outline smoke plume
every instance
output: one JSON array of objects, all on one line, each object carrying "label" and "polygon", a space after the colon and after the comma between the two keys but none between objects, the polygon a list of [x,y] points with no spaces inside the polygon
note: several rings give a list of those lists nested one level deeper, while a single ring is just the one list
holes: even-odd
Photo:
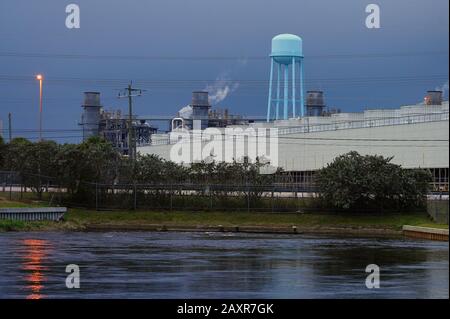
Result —
[{"label": "smoke plume", "polygon": [[449,82],[447,79],[446,83],[445,83],[441,86],[440,87],[436,87],[435,90],[438,90],[443,92],[443,97],[448,97],[449,89]]},{"label": "smoke plume", "polygon": [[214,83],[206,86],[204,90],[209,92],[209,100],[212,105],[216,105],[225,99],[233,92],[239,87],[239,83],[232,81],[229,77],[227,73],[223,73],[215,79]]}]

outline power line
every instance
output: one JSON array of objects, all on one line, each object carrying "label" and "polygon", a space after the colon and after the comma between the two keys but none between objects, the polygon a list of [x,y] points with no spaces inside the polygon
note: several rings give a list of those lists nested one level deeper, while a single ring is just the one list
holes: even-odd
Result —
[{"label": "power line", "polygon": [[[329,90],[342,86],[355,88],[364,87],[377,87],[415,85],[430,85],[435,86],[437,81],[442,82],[448,79],[448,74],[433,75],[382,77],[359,77],[337,78],[311,78],[305,81],[306,87],[321,87]],[[150,90],[174,90],[183,89],[190,90],[197,89],[215,81],[206,79],[202,80],[196,79],[187,80],[165,79],[140,79],[135,82]],[[129,81],[122,79],[97,79],[79,78],[49,77],[46,82],[50,85],[68,85],[72,86],[77,85],[90,86],[94,86],[106,88],[116,88],[123,85]],[[249,94],[268,87],[268,80],[232,79],[231,82],[239,84],[239,94]],[[34,80],[27,76],[22,76],[0,75],[0,82],[8,83],[15,81],[26,83],[32,85]],[[9,99],[3,99],[4,102]]]},{"label": "power line", "polygon": [[[57,132],[58,133],[66,132],[68,133],[75,132],[79,132],[84,131],[81,129],[43,129],[42,132],[47,133]],[[15,129],[14,132],[25,133],[34,133],[39,132],[39,130],[33,129]],[[0,131],[6,132],[9,129],[1,129]]]},{"label": "power line", "polygon": [[[302,137],[282,136],[278,135],[277,139],[288,140],[316,141],[349,141],[372,142],[436,142],[449,142],[449,139],[398,139],[390,138],[386,139],[378,138],[343,138],[321,137]],[[55,136],[46,136],[46,138],[54,138],[77,137],[82,137],[82,135],[78,136],[78,135],[72,136],[59,135]],[[204,136],[204,134],[191,131],[189,134],[195,137]],[[229,136],[224,133],[219,134],[214,134],[214,136],[218,136],[222,137],[231,138],[234,136],[233,135]],[[238,138],[244,138],[245,134],[241,135],[237,135]],[[36,130],[30,130],[27,132],[35,133],[38,131]],[[70,132],[80,131],[82,130],[66,130]],[[20,130],[13,131],[17,133],[17,132],[21,133]],[[56,130],[52,130],[52,132],[59,132]],[[4,129],[0,131],[8,131]],[[295,143],[288,143],[291,144],[297,144]],[[406,146],[414,144],[411,144],[405,145]],[[33,136],[29,138],[34,138]]]},{"label": "power line", "polygon": [[[332,82],[353,81],[387,81],[385,80],[398,81],[429,80],[448,78],[448,73],[442,74],[422,75],[404,75],[388,77],[388,76],[351,77],[339,78],[340,77],[330,78],[327,77],[319,78],[310,77],[309,81],[328,81]],[[48,77],[46,81],[59,82],[92,82],[110,84],[114,84],[128,82],[128,80],[123,78],[90,78],[68,77],[59,77]],[[163,84],[168,84],[173,85],[191,83],[213,82],[217,79],[144,79],[136,79],[134,83]],[[31,81],[34,79],[28,75],[16,75],[0,74],[0,80],[11,81]],[[270,81],[266,79],[255,79],[233,78],[228,81],[237,81],[250,84],[259,84],[261,83],[266,84]]]},{"label": "power line", "polygon": [[[183,56],[157,55],[106,55],[62,53],[12,52],[0,52],[0,56],[4,57],[21,58],[46,58],[69,59],[83,59],[106,60],[163,60],[172,61],[176,60],[183,61],[189,60],[194,61],[229,60],[233,61],[235,60],[239,61],[256,60],[264,61],[270,58],[266,56]],[[330,59],[379,58],[395,58],[419,56],[425,56],[448,55],[448,51],[425,51],[423,52],[409,52],[387,53],[363,53],[339,54],[311,55],[307,56],[307,59]]]},{"label": "power line", "polygon": [[[308,143],[307,146],[329,146],[331,145],[335,147],[365,147],[369,148],[378,147],[403,147],[408,148],[412,147],[429,148],[441,148],[447,145],[425,144],[372,144],[368,145],[354,144],[338,144],[316,143]],[[42,136],[43,140],[62,139],[69,139],[78,138],[80,139],[84,137],[81,135],[73,135],[71,136]],[[278,142],[278,145],[299,145],[298,143],[286,142]],[[33,136],[31,137],[26,137],[26,139],[31,140],[38,140],[41,138],[38,136]],[[192,143],[189,141],[184,141],[182,140],[177,143]],[[259,142],[251,141],[247,141],[247,143],[257,144]],[[165,145],[172,146],[176,144],[157,144],[160,145]],[[151,147],[155,145],[147,145]]]}]

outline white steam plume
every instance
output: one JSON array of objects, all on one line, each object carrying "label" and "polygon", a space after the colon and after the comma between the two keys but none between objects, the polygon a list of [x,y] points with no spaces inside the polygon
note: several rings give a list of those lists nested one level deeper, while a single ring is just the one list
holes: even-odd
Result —
[{"label": "white steam plume", "polygon": [[206,86],[204,90],[209,92],[209,100],[212,105],[218,104],[225,99],[233,92],[239,87],[239,83],[231,81],[229,77],[225,72],[215,79],[214,83]]},{"label": "white steam plume", "polygon": [[438,90],[443,92],[443,97],[448,97],[449,89],[449,82],[447,79],[446,83],[445,83],[441,86],[440,87],[436,87],[435,90]]}]

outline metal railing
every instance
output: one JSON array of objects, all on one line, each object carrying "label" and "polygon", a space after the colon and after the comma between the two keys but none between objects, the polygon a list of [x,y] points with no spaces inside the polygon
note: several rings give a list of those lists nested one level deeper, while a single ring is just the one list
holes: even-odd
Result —
[{"label": "metal railing", "polygon": [[[414,114],[404,116],[392,117],[370,118],[359,120],[336,120],[329,123],[311,124],[307,124],[285,127],[278,127],[278,135],[285,135],[303,133],[309,133],[331,131],[352,129],[377,127],[399,125],[404,125],[430,122],[445,121],[449,121],[449,114],[448,110],[443,112],[436,113]],[[167,138],[153,141],[144,146],[168,145],[175,144],[177,141],[170,140],[169,134]]]},{"label": "metal railing", "polygon": [[415,124],[420,123],[442,121],[449,120],[449,112],[443,112],[442,113],[420,114],[397,117],[375,118],[371,118],[362,120],[342,121],[338,121],[331,123],[306,125],[296,126],[285,128],[279,128],[278,133],[279,135],[283,135],[301,133],[307,133],[327,131],[332,131],[349,129],[366,128],[397,125]]}]

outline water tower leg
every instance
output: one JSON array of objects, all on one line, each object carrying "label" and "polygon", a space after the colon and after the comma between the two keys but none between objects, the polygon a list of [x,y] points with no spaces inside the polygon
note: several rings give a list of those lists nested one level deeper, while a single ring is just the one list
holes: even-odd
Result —
[{"label": "water tower leg", "polygon": [[299,72],[300,74],[300,103],[301,113],[301,117],[303,117],[305,116],[304,97],[304,71],[303,58],[300,58],[299,64],[300,68]]},{"label": "water tower leg", "polygon": [[283,95],[284,103],[284,119],[287,120],[288,118],[288,65],[285,65],[284,68],[284,97]]},{"label": "water tower leg", "polygon": [[293,57],[292,60],[292,105],[293,109],[292,110],[292,115],[294,119],[296,116],[296,101],[295,77],[295,57]]},{"label": "water tower leg", "polygon": [[273,59],[271,59],[270,74],[269,91],[268,103],[267,114],[267,122],[271,121],[270,120],[271,114],[272,94],[272,88],[273,70]]},{"label": "water tower leg", "polygon": [[279,64],[278,63],[277,81],[277,93],[276,100],[277,98],[276,105],[276,120],[280,119],[279,118],[279,111],[280,95],[280,91],[281,73],[281,65]]}]

